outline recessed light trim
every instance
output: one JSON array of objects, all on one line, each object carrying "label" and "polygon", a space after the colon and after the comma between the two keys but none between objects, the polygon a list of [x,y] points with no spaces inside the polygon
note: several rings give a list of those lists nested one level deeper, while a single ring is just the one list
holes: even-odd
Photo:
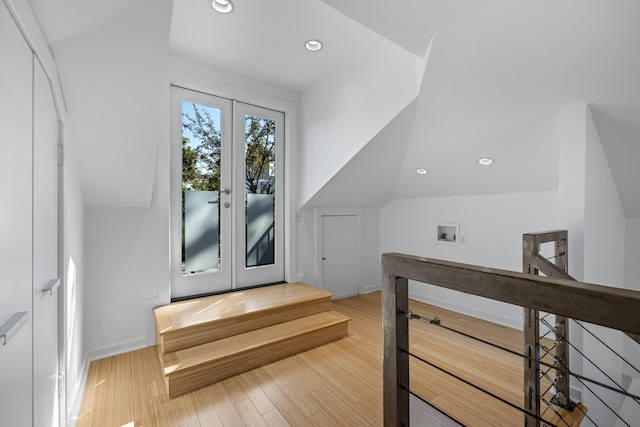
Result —
[{"label": "recessed light trim", "polygon": [[213,9],[221,13],[226,14],[232,12],[234,8],[234,3],[230,0],[212,0],[211,3]]},{"label": "recessed light trim", "polygon": [[426,175],[428,172],[428,170],[424,168],[418,168],[417,170],[416,168],[416,173],[420,175]]},{"label": "recessed light trim", "polygon": [[307,41],[306,41],[304,45],[306,50],[313,52],[314,52],[318,51],[322,49],[323,45],[321,41],[316,39],[312,39]]},{"label": "recessed light trim", "polygon": [[493,164],[494,163],[494,159],[489,157],[483,157],[479,159],[478,158],[478,163],[482,166],[488,166]]}]

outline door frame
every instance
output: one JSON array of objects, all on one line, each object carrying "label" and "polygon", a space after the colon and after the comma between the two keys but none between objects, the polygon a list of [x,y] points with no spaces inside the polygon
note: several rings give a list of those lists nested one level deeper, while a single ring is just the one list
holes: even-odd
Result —
[{"label": "door frame", "polygon": [[[286,92],[263,87],[264,94],[253,90],[240,89],[240,83],[231,85],[220,81],[211,80],[191,74],[191,63],[183,63],[176,58],[167,73],[163,98],[163,114],[167,119],[164,129],[167,136],[164,143],[159,145],[158,153],[157,186],[159,204],[165,206],[162,215],[168,225],[165,236],[167,255],[170,261],[167,271],[169,278],[166,285],[160,285],[158,291],[158,302],[163,305],[175,299],[172,290],[174,285],[171,261],[171,242],[173,238],[171,229],[171,164],[172,140],[170,126],[172,116],[171,87],[176,87],[250,105],[284,114],[282,129],[284,141],[282,160],[284,171],[283,189],[284,199],[283,215],[284,248],[283,265],[285,282],[295,281],[297,260],[297,239],[296,208],[298,187],[296,162],[297,150],[295,137],[296,127],[297,95]],[[256,82],[245,81],[241,86],[256,88]],[[232,289],[236,289],[235,284]]]},{"label": "door frame", "polygon": [[315,215],[315,262],[316,282],[318,287],[322,289],[326,289],[323,279],[322,257],[323,239],[323,227],[322,216],[357,216],[359,230],[358,237],[358,295],[363,294],[364,262],[363,252],[364,244],[364,235],[363,231],[364,223],[364,216],[365,210],[362,208],[316,208],[314,213]]},{"label": "door frame", "polygon": [[[284,281],[294,282],[296,278],[297,254],[297,230],[296,215],[298,187],[297,162],[297,115],[299,97],[297,93],[279,89],[255,81],[214,69],[197,65],[190,61],[170,56],[165,80],[163,98],[163,115],[166,119],[163,128],[164,137],[158,148],[157,189],[159,203],[163,206],[161,214],[164,223],[169,224],[170,197],[169,152],[171,143],[169,126],[170,114],[170,89],[172,85],[283,112],[285,116],[284,129],[285,152],[284,157],[284,191],[287,196],[284,201],[284,251],[285,266]],[[168,281],[158,285],[157,305],[165,304],[171,301],[171,286],[169,267],[166,271]],[[164,232],[166,250],[162,262],[170,258],[170,234],[168,227]],[[216,80],[206,76],[216,75]]]}]

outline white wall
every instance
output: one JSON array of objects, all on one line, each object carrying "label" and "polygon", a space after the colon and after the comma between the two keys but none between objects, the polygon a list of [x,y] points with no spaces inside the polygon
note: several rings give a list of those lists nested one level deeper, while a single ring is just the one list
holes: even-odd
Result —
[{"label": "white wall", "polygon": [[296,224],[297,234],[296,246],[297,254],[296,280],[304,282],[313,286],[317,285],[315,270],[315,234],[316,230],[315,217],[315,209],[301,209],[297,215],[299,220]]},{"label": "white wall", "polygon": [[[559,145],[560,165],[559,194],[559,227],[569,229],[569,272],[574,278],[586,282],[618,287],[623,286],[625,250],[625,221],[623,209],[589,107],[583,103],[562,108],[559,113],[560,137]],[[570,341],[619,384],[624,383],[622,362],[591,335],[571,322]],[[616,417],[588,390],[572,378],[572,387],[583,394],[571,397],[582,400],[589,409],[589,415],[599,425],[614,425]],[[590,361],[571,351],[571,369],[588,377],[613,385]],[[623,352],[623,334],[593,325],[584,325],[593,333],[619,353]],[[589,386],[613,408],[618,410],[623,403],[619,395],[597,387]],[[583,425],[593,425],[587,419]]]},{"label": "white wall", "polygon": [[159,209],[154,200],[151,208],[86,208],[86,232],[85,311],[90,314],[86,320],[87,334],[86,338],[91,358],[100,357],[154,344],[152,308],[162,303],[159,298],[163,293],[159,287],[168,287],[168,257],[163,257],[166,251],[163,227],[159,220]]},{"label": "white wall", "polygon": [[380,289],[381,285],[381,264],[379,248],[380,247],[379,230],[380,215],[378,207],[365,209],[364,228],[364,244],[363,253],[364,263],[363,292],[369,292],[375,290]]},{"label": "white wall", "polygon": [[76,166],[76,160],[72,146],[65,144],[65,163],[63,171],[63,186],[64,200],[62,208],[63,246],[62,250],[63,258],[63,281],[60,294],[64,299],[60,313],[60,323],[64,329],[64,336],[61,340],[60,345],[64,350],[67,356],[67,363],[60,367],[66,378],[66,419],[70,419],[72,413],[79,408],[83,375],[88,367],[86,336],[88,332],[86,325],[86,319],[90,316],[85,309],[85,238],[84,234],[85,226],[85,206]]},{"label": "white wall", "polygon": [[[168,151],[159,149],[157,159],[158,166],[154,182],[150,208],[123,208],[91,207],[86,209],[85,244],[86,249],[84,299],[86,316],[85,325],[86,353],[89,361],[155,344],[155,325],[152,311],[154,307],[168,303],[170,299],[169,262],[169,213],[168,180]],[[169,121],[167,116],[158,126],[168,142],[169,134]],[[168,105],[168,90],[165,101],[162,105]]]},{"label": "white wall", "polygon": [[[380,254],[387,252],[398,252],[427,257],[522,272],[522,235],[525,233],[557,229],[557,191],[541,192],[411,199],[395,199],[380,209]],[[412,297],[437,305],[516,328],[522,328],[522,308],[427,285],[410,283],[410,293]],[[460,236],[467,241],[457,246],[440,244],[435,241],[435,227],[438,222],[460,223]]]},{"label": "white wall", "polygon": [[[588,106],[585,110],[585,150],[586,154],[585,173],[584,268],[584,281],[622,288],[624,273],[624,246],[625,220],[622,205],[606,159],[602,147],[600,139]],[[583,350],[598,368],[585,359],[583,363],[583,371],[586,376],[612,385],[598,369],[604,370],[617,384],[623,385],[623,362],[591,335],[586,332],[583,336]],[[583,396],[584,404],[590,408],[590,417],[594,420],[596,425],[613,425],[616,419],[615,415],[599,404],[599,400],[586,390]],[[597,337],[622,355],[624,335],[620,332],[594,326],[587,326]],[[622,406],[623,400],[619,394],[592,387],[613,409],[617,410]]]},{"label": "white wall", "polygon": [[[85,315],[85,352],[89,361],[115,354],[155,344],[155,325],[152,311],[154,307],[168,303],[170,298],[169,267],[169,212],[168,183],[166,191],[161,191],[162,179],[168,176],[168,153],[159,149],[157,160],[159,165],[154,181],[150,208],[122,208],[88,207],[85,211],[85,265],[83,298]],[[168,140],[169,128],[168,118],[158,125]]]},{"label": "white wall", "polygon": [[584,235],[586,158],[585,137],[586,130],[585,123],[586,104],[578,104],[562,108],[559,112],[559,179],[558,202],[559,228],[568,230],[568,262],[569,274],[577,280],[582,281],[584,274]]},{"label": "white wall", "polygon": [[589,108],[586,108],[586,147],[585,208],[584,243],[585,247],[584,281],[618,287],[623,287],[624,271],[624,247],[625,219],[621,201],[606,158]]},{"label": "white wall", "polygon": [[[558,213],[559,229],[566,229],[568,233],[568,271],[571,276],[580,281],[584,281],[584,244],[586,157],[586,126],[585,122],[586,114],[586,104],[576,104],[559,109],[559,138],[558,148],[559,164]],[[575,323],[569,322],[569,337],[576,348],[582,349],[583,343],[583,332]],[[570,367],[580,374],[583,373],[583,360],[581,355],[572,348],[570,352]],[[571,377],[572,397],[582,401],[582,385],[575,379]]]}]

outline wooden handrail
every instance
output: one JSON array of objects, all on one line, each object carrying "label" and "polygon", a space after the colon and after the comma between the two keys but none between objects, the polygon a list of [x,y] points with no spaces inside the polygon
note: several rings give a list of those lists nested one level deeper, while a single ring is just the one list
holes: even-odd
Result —
[{"label": "wooden handrail", "polygon": [[382,255],[383,278],[405,278],[499,301],[561,315],[627,332],[633,334],[640,335],[640,292],[631,290],[579,282],[570,280],[536,276],[510,271],[396,253],[387,253]]}]

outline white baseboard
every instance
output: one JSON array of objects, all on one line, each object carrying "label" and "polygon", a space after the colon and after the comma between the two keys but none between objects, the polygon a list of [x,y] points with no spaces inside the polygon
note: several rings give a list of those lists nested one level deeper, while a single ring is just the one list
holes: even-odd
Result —
[{"label": "white baseboard", "polygon": [[106,347],[89,351],[87,359],[88,358],[89,362],[116,355],[124,353],[141,349],[149,346],[145,337],[140,339],[134,340],[126,342],[112,346]]},{"label": "white baseboard", "polygon": [[381,288],[380,284],[378,284],[374,285],[366,286],[360,289],[360,293],[363,294],[367,294],[376,291],[380,290]]}]

